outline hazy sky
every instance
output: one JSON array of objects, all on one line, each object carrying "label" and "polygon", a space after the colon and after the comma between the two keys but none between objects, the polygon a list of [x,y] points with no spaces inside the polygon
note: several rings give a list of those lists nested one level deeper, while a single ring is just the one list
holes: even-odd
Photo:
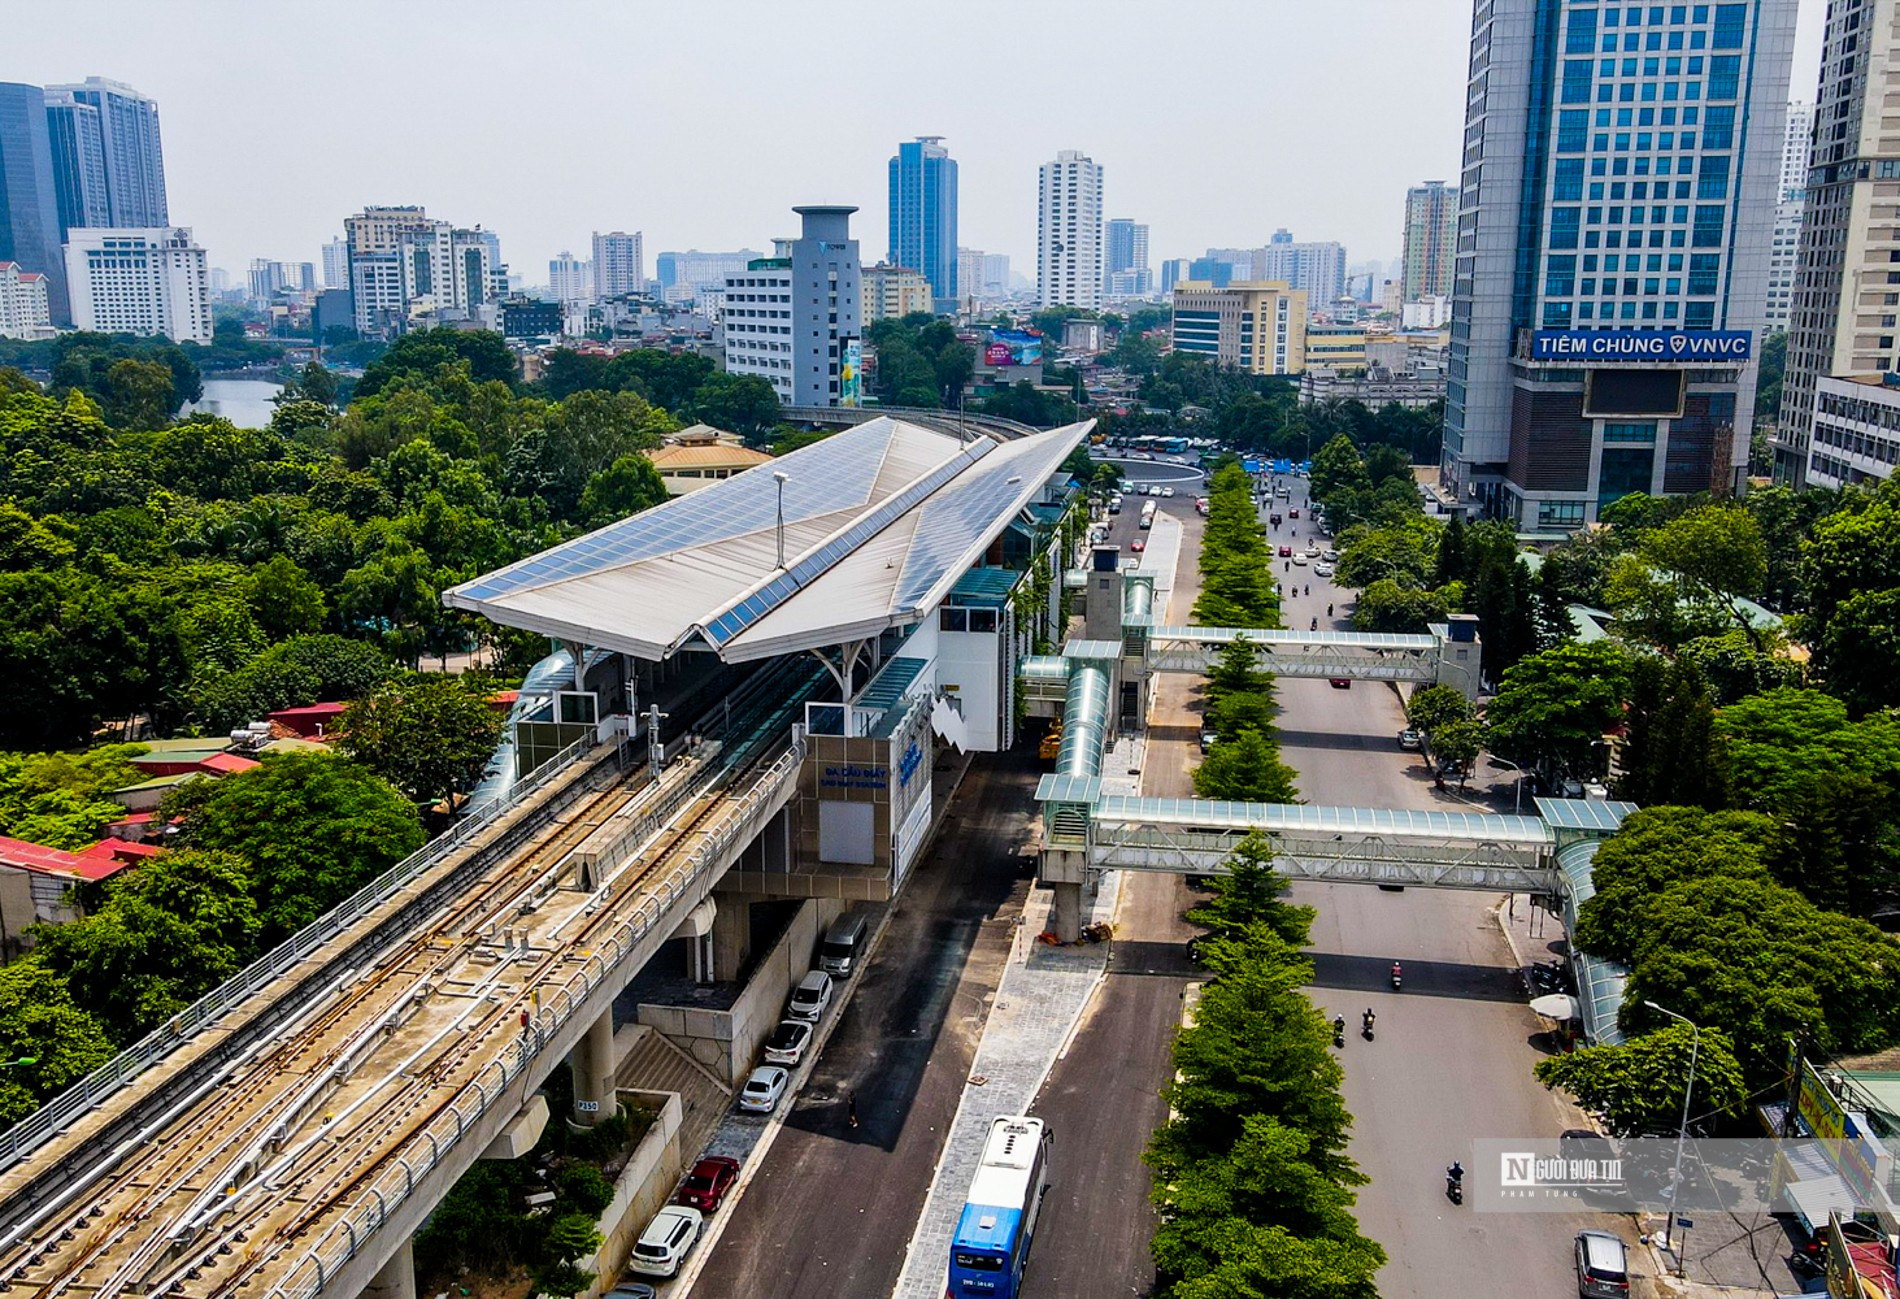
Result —
[{"label": "hazy sky", "polygon": [[[1050,0],[1003,6],[814,0],[333,0],[296,4],[267,0],[64,0],[12,7],[0,47],[0,80],[45,84],[99,75],[127,82],[160,101],[172,221],[193,227],[214,264],[239,273],[255,255],[309,261],[363,204],[424,204],[432,215],[497,231],[511,269],[544,284],[547,259],[566,247],[585,257],[591,230],[644,230],[649,274],[659,250],[758,247],[795,230],[794,203],[849,202],[867,262],[886,252],[886,163],[899,139],[941,134],[960,165],[960,243],[1011,255],[1013,268],[1034,278],[1036,165],[1074,147],[1105,165],[1106,214],[1149,222],[1152,261],[1262,242],[1280,225],[1303,239],[1339,239],[1352,260],[1398,256],[1404,188],[1425,179],[1456,180],[1471,0]],[[1812,99],[1825,0],[1803,0],[1793,93]]]}]

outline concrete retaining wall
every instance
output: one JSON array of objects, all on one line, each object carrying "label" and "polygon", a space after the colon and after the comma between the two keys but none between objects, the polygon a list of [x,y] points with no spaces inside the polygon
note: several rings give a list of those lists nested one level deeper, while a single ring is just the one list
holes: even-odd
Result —
[{"label": "concrete retaining wall", "polygon": [[762,1044],[778,1023],[792,987],[814,966],[818,943],[825,929],[846,907],[835,899],[806,900],[780,940],[758,964],[735,1004],[727,1011],[644,1003],[638,1007],[636,1021],[662,1032],[728,1085],[736,1086],[755,1063]]},{"label": "concrete retaining wall", "polygon": [[621,1089],[618,1094],[622,1104],[637,1103],[658,1109],[658,1117],[636,1148],[615,1184],[615,1196],[598,1223],[605,1241],[591,1264],[597,1278],[580,1299],[595,1299],[619,1281],[640,1232],[671,1196],[685,1167],[679,1139],[683,1116],[680,1098],[671,1092],[649,1092]]}]

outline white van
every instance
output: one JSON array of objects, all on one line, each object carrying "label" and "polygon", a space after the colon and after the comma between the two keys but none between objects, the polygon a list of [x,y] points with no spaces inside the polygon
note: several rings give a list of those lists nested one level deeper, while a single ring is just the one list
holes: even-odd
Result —
[{"label": "white van", "polygon": [[820,969],[839,979],[850,977],[856,967],[868,927],[865,915],[860,912],[847,912],[833,921],[824,934],[820,948]]}]

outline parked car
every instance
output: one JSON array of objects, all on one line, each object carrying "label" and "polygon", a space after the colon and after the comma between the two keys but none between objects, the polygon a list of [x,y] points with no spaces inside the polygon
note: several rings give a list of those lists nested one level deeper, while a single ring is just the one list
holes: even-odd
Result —
[{"label": "parked car", "polygon": [[604,1294],[603,1299],[657,1299],[657,1290],[651,1285],[624,1279]]},{"label": "parked car", "polygon": [[659,1211],[638,1238],[629,1261],[631,1269],[644,1275],[671,1277],[677,1274],[685,1257],[699,1237],[703,1224],[703,1214],[695,1208],[679,1205],[668,1205]]},{"label": "parked car", "polygon": [[740,1165],[738,1160],[721,1156],[709,1156],[699,1160],[682,1180],[673,1198],[673,1203],[696,1208],[704,1214],[711,1214],[717,1210],[725,1195],[736,1181]]},{"label": "parked car", "polygon": [[1620,1237],[1600,1230],[1584,1230],[1575,1237],[1575,1264],[1579,1294],[1585,1299],[1621,1299],[1629,1294],[1628,1264],[1626,1247]]},{"label": "parked car", "polygon": [[765,1043],[764,1058],[767,1063],[793,1066],[799,1064],[812,1039],[814,1026],[807,1021],[796,1019],[786,1019],[781,1022]]},{"label": "parked car", "polygon": [[1163,486],[1160,491],[1161,496],[1170,498],[1176,496],[1176,490],[1171,486]]},{"label": "parked car", "polygon": [[813,970],[803,977],[792,993],[788,1006],[788,1014],[791,1018],[815,1021],[821,1018],[831,1001],[833,994],[833,982],[830,976],[821,970]]},{"label": "parked car", "polygon": [[762,1065],[754,1069],[748,1076],[740,1092],[739,1107],[749,1112],[765,1114],[772,1112],[785,1092],[789,1079],[789,1073],[785,1068],[774,1065]]},{"label": "parked car", "polygon": [[1329,679],[1330,686],[1336,689],[1350,689],[1352,685],[1352,679],[1345,677],[1335,677]]},{"label": "parked car", "polygon": [[1208,727],[1203,727],[1199,733],[1199,745],[1201,752],[1206,753],[1216,741],[1218,736],[1216,731]]},{"label": "parked car", "polygon": [[1422,748],[1422,734],[1415,728],[1405,728],[1398,733],[1398,745],[1402,750],[1417,751]]}]

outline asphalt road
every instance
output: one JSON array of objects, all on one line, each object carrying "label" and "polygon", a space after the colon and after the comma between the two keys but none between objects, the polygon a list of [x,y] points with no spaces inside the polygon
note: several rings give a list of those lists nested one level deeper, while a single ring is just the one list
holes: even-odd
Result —
[{"label": "asphalt road", "polygon": [[[771,1295],[781,1299],[888,1296],[896,1282],[997,986],[1030,880],[1019,850],[1029,835],[1036,769],[1032,750],[976,757],[936,844],[907,886],[895,914],[813,1073],[720,1238],[693,1290],[708,1299]],[[848,1096],[855,1091],[859,1127],[848,1122]]]},{"label": "asphalt road", "polygon": [[[1354,1023],[1368,1005],[1378,1014],[1377,1041],[1348,1037],[1345,1098],[1355,1120],[1352,1154],[1372,1181],[1358,1193],[1360,1227],[1390,1255],[1379,1282],[1384,1299],[1437,1299],[1491,1292],[1554,1297],[1574,1293],[1567,1242],[1581,1223],[1550,1215],[1505,1216],[1453,1209],[1442,1197],[1442,1167],[1455,1157],[1470,1165],[1469,1142],[1477,1136],[1552,1135],[1572,1121],[1528,1072],[1538,1055],[1529,1039],[1542,1028],[1516,995],[1508,948],[1488,913],[1498,899],[1481,894],[1301,884],[1294,898],[1314,906],[1315,1001]],[[1056,1183],[1029,1273],[1037,1296],[1142,1295],[1154,1280],[1147,1249],[1155,1223],[1140,1153],[1165,1114],[1158,1092],[1172,1072],[1168,1052],[1190,971],[1179,953],[1191,897],[1179,876],[1133,875],[1127,880],[1111,970],[1081,1030],[1035,1107],[1058,1131]],[[1419,759],[1396,748],[1403,710],[1393,689],[1362,682],[1344,691],[1320,681],[1279,681],[1283,752],[1308,803],[1426,809],[1469,807],[1434,788]],[[1163,677],[1152,722],[1144,789],[1161,797],[1190,795],[1199,719],[1198,680]],[[1350,595],[1311,575],[1310,565],[1275,575],[1314,592],[1286,600],[1285,624],[1346,629]],[[1199,522],[1188,499],[1161,502],[1189,523],[1173,616],[1183,620],[1194,598]],[[1313,526],[1306,518],[1284,523],[1272,540],[1305,543]],[[1388,969],[1395,958],[1406,966],[1405,992],[1391,993]],[[1125,513],[1111,539],[1124,542]]]}]

